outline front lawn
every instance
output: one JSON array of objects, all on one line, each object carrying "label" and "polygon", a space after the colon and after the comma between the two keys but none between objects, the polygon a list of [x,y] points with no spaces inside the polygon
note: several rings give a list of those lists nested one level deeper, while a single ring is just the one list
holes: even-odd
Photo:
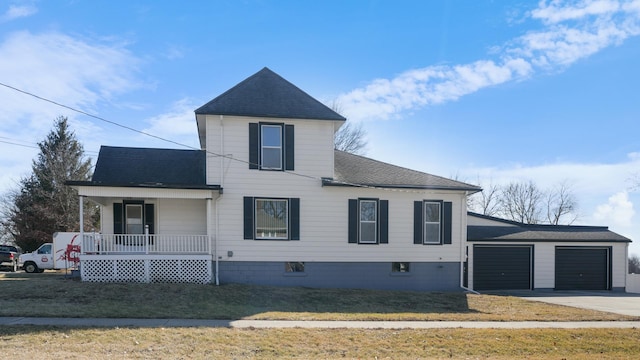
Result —
[{"label": "front lawn", "polygon": [[599,320],[637,320],[634,317],[554,305],[507,296],[479,295],[460,293],[436,293],[333,289],[286,288],[230,284],[222,286],[186,284],[118,284],[84,283],[74,279],[68,279],[59,273],[29,274],[20,273],[0,273],[0,316],[72,317],[237,319],[320,320],[413,320],[446,321],[452,320],[471,321],[576,321]]}]

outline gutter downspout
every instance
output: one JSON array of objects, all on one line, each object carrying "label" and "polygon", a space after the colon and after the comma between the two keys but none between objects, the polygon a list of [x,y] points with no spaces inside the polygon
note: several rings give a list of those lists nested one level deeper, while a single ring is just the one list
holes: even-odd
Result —
[{"label": "gutter downspout", "polygon": [[219,192],[218,196],[215,201],[215,227],[216,227],[214,243],[215,263],[215,282],[216,286],[219,286],[219,261],[220,257],[218,254],[218,242],[220,231],[219,227],[220,225],[220,221],[219,200],[222,195],[224,186],[224,161],[225,157],[224,148],[224,138],[223,115],[219,115],[220,123],[220,149],[221,147],[220,156],[220,177],[219,181],[221,190]]},{"label": "gutter downspout", "polygon": [[[466,199],[468,195],[468,192],[466,192],[462,199],[461,214],[461,219],[465,220],[460,222],[463,226],[461,228],[460,249],[460,282],[459,287],[466,291],[476,294],[481,294],[476,291],[464,286],[464,262],[468,261],[466,251],[465,253],[465,248],[467,236],[467,222]],[[468,267],[466,271],[469,271]]]}]

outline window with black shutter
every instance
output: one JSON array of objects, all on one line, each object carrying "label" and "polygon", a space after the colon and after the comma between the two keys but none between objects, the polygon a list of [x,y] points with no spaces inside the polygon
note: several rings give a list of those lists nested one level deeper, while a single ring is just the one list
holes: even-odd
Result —
[{"label": "window with black shutter", "polygon": [[384,244],[388,243],[388,200],[381,200],[373,198],[362,198],[358,199],[349,199],[348,204],[348,242],[359,244]]},{"label": "window with black shutter", "polygon": [[287,170],[291,171],[295,169],[295,145],[294,126],[280,123],[249,123],[249,169],[271,170],[280,171]]},{"label": "window with black shutter", "polygon": [[243,197],[243,212],[244,234],[243,238],[247,240],[300,240],[300,198],[274,198],[252,197]]},{"label": "window with black shutter", "polygon": [[414,201],[414,244],[435,245],[452,244],[452,203],[439,200]]}]

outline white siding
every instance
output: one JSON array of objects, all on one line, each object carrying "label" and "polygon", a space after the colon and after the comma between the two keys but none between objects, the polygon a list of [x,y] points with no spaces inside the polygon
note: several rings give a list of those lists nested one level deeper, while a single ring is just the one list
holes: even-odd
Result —
[{"label": "white siding", "polygon": [[[245,261],[339,261],[370,262],[375,261],[460,262],[461,241],[466,235],[466,224],[460,214],[463,201],[459,194],[427,192],[401,192],[365,189],[328,187],[322,188],[316,184],[310,187],[309,192],[305,194],[298,189],[288,190],[289,186],[277,191],[264,189],[251,193],[237,192],[231,193],[226,191],[219,203],[221,209],[219,250],[224,260]],[[243,196],[300,197],[300,241],[279,241],[243,240]],[[376,245],[348,244],[348,198],[371,197],[389,201],[389,243]],[[413,201],[424,199],[444,200],[453,202],[452,245],[413,245]],[[228,251],[233,251],[233,258],[225,258]]]},{"label": "white siding", "polygon": [[[333,121],[313,120],[257,118],[224,116],[221,122],[220,116],[207,116],[207,183],[220,185],[225,189],[218,202],[220,228],[218,248],[223,260],[242,261],[425,261],[460,262],[461,241],[466,238],[466,204],[463,192],[395,191],[376,189],[333,187],[322,187],[321,177],[333,177],[334,163],[333,137],[335,125]],[[243,240],[243,196],[300,198],[300,241],[287,241]],[[291,172],[250,170],[248,165],[249,153],[249,123],[257,123],[262,121],[295,125],[295,170]],[[348,244],[348,198],[371,197],[389,201],[389,244],[371,245]],[[425,199],[451,201],[453,205],[453,245],[413,245],[413,201]],[[223,159],[223,179],[220,168],[222,153],[237,160]],[[231,258],[227,257],[228,252],[234,253]],[[223,140],[219,137],[222,130]]]},{"label": "white siding", "polygon": [[[273,187],[273,181],[282,179],[286,182],[294,176],[280,172],[257,171],[248,169],[249,151],[249,138],[248,133],[249,123],[270,122],[294,125],[295,151],[295,173],[318,178],[325,177],[333,177],[333,141],[334,125],[333,121],[259,118],[226,116],[221,120],[219,116],[207,115],[207,184],[224,185],[225,189],[228,185],[250,188],[254,185],[259,184],[270,183]],[[223,179],[221,179],[220,168],[221,160],[223,164]],[[223,153],[227,158],[219,157]],[[223,138],[219,135],[223,132]]]},{"label": "white siding", "polygon": [[156,226],[158,234],[198,235],[207,235],[206,208],[206,202],[202,200],[172,199],[170,200],[164,199],[159,199],[156,206],[157,211]]},{"label": "white siding", "polygon": [[[145,204],[155,204],[155,225],[157,234],[199,235],[207,235],[206,206],[206,200],[180,199],[144,199]],[[114,198],[106,198],[103,206],[101,226],[100,232],[107,234],[113,234],[113,202],[122,202],[122,199]],[[90,231],[90,229],[85,229],[85,231]]]}]

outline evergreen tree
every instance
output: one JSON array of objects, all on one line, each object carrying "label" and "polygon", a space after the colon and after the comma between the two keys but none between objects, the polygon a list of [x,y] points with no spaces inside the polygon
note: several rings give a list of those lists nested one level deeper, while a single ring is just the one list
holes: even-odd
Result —
[{"label": "evergreen tree", "polygon": [[[69,129],[66,117],[58,117],[54,123],[54,127],[45,140],[39,143],[40,152],[32,164],[32,175],[20,180],[20,189],[9,195],[10,204],[6,206],[3,223],[5,230],[11,234],[15,243],[25,251],[32,251],[43,243],[51,242],[53,232],[64,231],[79,231],[79,202],[77,192],[64,183],[68,180],[90,180],[92,164],[90,159],[85,159],[83,147],[77,140],[74,133]],[[98,220],[98,214],[96,206],[85,203],[84,210],[85,228],[96,227]]]}]

